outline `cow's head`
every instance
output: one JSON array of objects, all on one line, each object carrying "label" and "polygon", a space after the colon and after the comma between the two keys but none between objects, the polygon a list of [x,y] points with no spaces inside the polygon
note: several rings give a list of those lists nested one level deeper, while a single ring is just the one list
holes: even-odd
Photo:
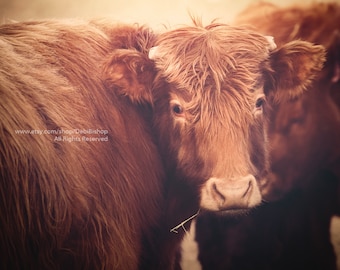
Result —
[{"label": "cow's head", "polygon": [[325,40],[327,51],[327,60],[322,71],[318,75],[314,82],[308,87],[308,91],[304,94],[298,97],[291,99],[284,103],[274,105],[270,118],[269,131],[271,169],[268,178],[270,179],[263,188],[263,194],[267,200],[277,200],[291,191],[299,189],[310,189],[320,184],[320,180],[325,182],[325,179],[320,179],[313,177],[319,173],[326,170],[340,178],[340,170],[339,166],[340,158],[340,58],[339,50],[340,46],[340,35],[336,30],[332,38],[332,34],[327,38],[329,42]]},{"label": "cow's head", "polygon": [[173,174],[173,179],[180,179],[197,191],[201,208],[214,211],[222,211],[248,208],[258,205],[261,201],[260,183],[265,181],[268,166],[266,126],[267,110],[266,99],[278,101],[301,94],[309,82],[322,67],[324,56],[323,47],[300,41],[287,44],[280,49],[276,49],[272,39],[246,29],[217,23],[204,27],[197,23],[192,27],[186,27],[167,32],[159,36],[156,46],[150,50],[148,60],[145,54],[139,54],[138,60],[130,61],[136,52],[127,51],[118,57],[113,57],[107,69],[107,74],[113,74],[108,81],[125,95],[129,96],[133,102],[149,102],[153,109],[154,123],[159,144],[169,174]]}]

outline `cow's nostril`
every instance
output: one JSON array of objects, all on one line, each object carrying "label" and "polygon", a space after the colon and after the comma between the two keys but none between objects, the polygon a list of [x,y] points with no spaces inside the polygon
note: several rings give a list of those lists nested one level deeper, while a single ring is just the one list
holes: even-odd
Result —
[{"label": "cow's nostril", "polygon": [[216,200],[221,202],[223,204],[226,198],[225,197],[218,189],[216,183],[215,184],[214,182],[212,186],[213,192],[215,195]]},{"label": "cow's nostril", "polygon": [[253,181],[249,181],[248,186],[243,195],[242,194],[242,198],[246,197],[248,193],[250,193],[251,192],[253,187],[252,182]]}]

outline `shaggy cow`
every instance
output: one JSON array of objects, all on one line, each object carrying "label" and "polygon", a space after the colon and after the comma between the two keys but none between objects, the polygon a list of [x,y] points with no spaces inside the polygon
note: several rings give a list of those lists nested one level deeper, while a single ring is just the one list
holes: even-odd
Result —
[{"label": "shaggy cow", "polygon": [[[160,35],[157,39],[156,46],[149,51],[150,58],[154,60],[157,73],[151,88],[143,88],[137,95],[128,91],[131,79],[118,75],[120,70],[124,72],[129,54],[122,54],[119,59],[113,57],[114,63],[107,66],[108,81],[123,94],[130,96],[133,103],[151,103],[158,146],[164,161],[167,178],[164,194],[166,201],[163,212],[164,219],[158,228],[154,228],[156,242],[145,241],[145,252],[143,256],[142,267],[146,269],[168,269],[173,267],[172,262],[176,249],[185,229],[184,224],[188,217],[196,213],[199,209],[229,214],[233,214],[259,204],[261,200],[258,182],[264,182],[267,169],[266,132],[267,106],[265,100],[272,99],[278,101],[301,94],[322,66],[324,54],[322,47],[299,41],[289,43],[275,51],[271,39],[244,28],[215,23],[204,27],[198,21],[194,26],[172,30]],[[160,258],[159,263],[154,257]],[[120,61],[120,65],[115,64]]]},{"label": "shaggy cow", "polygon": [[[140,54],[145,54],[156,38],[151,31],[143,27],[121,26],[97,22],[60,22],[47,21],[6,24],[0,26],[0,191],[0,269],[137,269],[141,247],[142,238],[160,217],[161,186],[163,171],[159,156],[151,135],[146,113],[136,106],[131,106],[126,98],[106,89],[101,78],[104,62],[110,54],[115,54],[114,50],[123,50],[131,55],[131,62]],[[148,70],[143,73],[147,81]],[[139,84],[130,86],[138,88]]]},{"label": "shaggy cow", "polygon": [[339,34],[340,20],[340,6],[335,4],[316,4],[306,7],[278,8],[270,4],[263,3],[244,12],[238,19],[238,23],[249,23],[262,33],[274,35],[278,46],[295,39],[300,39],[322,44],[327,48],[327,60],[321,73],[305,94],[288,102],[283,106],[274,104],[269,127],[269,140],[271,144],[271,173],[263,194],[269,199],[281,199],[257,209],[251,215],[234,219],[217,219],[211,216],[198,218],[196,230],[200,249],[199,258],[204,269],[331,269],[336,270],[336,259],[330,239],[330,223],[332,215],[339,214],[340,146],[340,115],[339,106],[340,80],[340,38]]},{"label": "shaggy cow", "polygon": [[[300,185],[308,170],[312,176],[320,167],[325,167],[338,175],[340,180],[339,161],[340,150],[338,137],[339,109],[335,105],[340,106],[339,90],[340,72],[340,6],[336,4],[315,4],[307,7],[301,6],[295,6],[281,9],[271,4],[262,3],[254,6],[242,12],[235,23],[240,24],[248,23],[263,33],[274,35],[278,46],[295,39],[300,39],[325,46],[327,50],[327,61],[324,68],[317,81],[311,88],[316,90],[298,100],[292,100],[289,107],[277,107],[274,111],[271,130],[273,147],[272,156],[272,170],[276,181],[268,181],[269,196],[275,196],[273,188],[277,190],[278,196],[293,186]],[[320,119],[320,125],[312,123]],[[299,151],[302,147],[305,151]],[[268,23],[273,21],[277,23]]]}]

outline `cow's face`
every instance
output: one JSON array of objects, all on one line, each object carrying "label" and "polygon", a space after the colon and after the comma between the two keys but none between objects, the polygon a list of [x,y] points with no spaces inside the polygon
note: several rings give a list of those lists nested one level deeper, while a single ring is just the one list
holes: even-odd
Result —
[{"label": "cow's face", "polygon": [[[192,186],[199,188],[200,208],[217,211],[248,208],[261,203],[261,197],[258,181],[264,178],[267,167],[266,143],[264,117],[265,106],[264,81],[262,70],[269,56],[270,42],[262,36],[258,39],[241,32],[239,37],[231,39],[234,29],[216,25],[209,30],[198,28],[189,28],[171,32],[165,35],[151,53],[159,72],[154,90],[155,98],[154,102],[156,123],[162,151],[166,153],[169,168],[174,170],[186,181],[192,181]],[[240,51],[238,45],[246,43]],[[243,41],[248,39],[249,43]]]},{"label": "cow's face", "polygon": [[322,73],[327,76],[320,78],[310,87],[306,93],[283,104],[276,104],[273,109],[269,126],[269,139],[271,146],[270,156],[271,162],[271,169],[268,178],[270,179],[263,188],[263,194],[267,200],[275,200],[279,199],[287,193],[293,190],[311,188],[319,183],[311,183],[317,173],[323,170],[327,170],[339,175],[340,145],[340,111],[332,95],[332,90],[340,91],[338,82],[332,82],[333,72],[333,66],[328,72],[326,66]]},{"label": "cow's face", "polygon": [[177,176],[200,189],[200,206],[206,209],[219,211],[227,209],[240,209],[254,206],[261,202],[261,196],[257,181],[264,177],[267,167],[265,127],[263,114],[265,109],[265,97],[262,86],[261,78],[256,78],[254,87],[249,87],[249,93],[239,93],[228,84],[222,84],[220,91],[212,88],[201,94],[189,91],[185,88],[180,88],[173,86],[160,85],[155,103],[156,125],[162,151],[165,155],[168,169],[176,171]]},{"label": "cow's face", "polygon": [[[260,183],[264,182],[268,164],[266,145],[266,98],[281,100],[286,96],[299,94],[305,86],[305,81],[321,68],[323,60],[323,48],[306,43],[291,44],[280,50],[274,50],[275,46],[272,40],[254,32],[221,24],[214,24],[207,27],[198,26],[183,28],[167,32],[160,36],[156,45],[149,54],[155,66],[155,77],[151,88],[145,87],[146,101],[152,101],[155,128],[160,147],[169,173],[173,174],[175,181],[179,178],[198,192],[201,208],[214,211],[230,211],[249,208],[261,203]],[[128,94],[134,96],[130,88],[125,90]],[[143,91],[135,89],[139,93]]]},{"label": "cow's face", "polygon": [[270,179],[263,188],[263,194],[267,200],[273,200],[278,199],[286,193],[294,189],[301,189],[313,185],[309,182],[317,172],[323,169],[329,168],[339,157],[340,116],[334,103],[330,98],[325,89],[319,89],[313,88],[300,97],[275,106],[269,126],[269,132],[271,167],[270,173],[268,176]]}]

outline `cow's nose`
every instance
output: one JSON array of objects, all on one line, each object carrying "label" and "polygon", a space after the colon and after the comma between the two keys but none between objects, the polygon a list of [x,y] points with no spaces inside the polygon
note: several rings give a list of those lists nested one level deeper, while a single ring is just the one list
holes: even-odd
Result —
[{"label": "cow's nose", "polygon": [[222,206],[227,203],[226,200],[233,201],[231,200],[235,199],[235,204],[237,204],[238,199],[239,199],[243,200],[250,191],[251,193],[252,185],[252,181],[247,181],[244,183],[237,183],[237,185],[234,185],[229,188],[231,190],[224,190],[223,185],[219,185],[219,188],[217,184],[218,183],[213,183],[212,186],[212,194],[217,202]]},{"label": "cow's nose", "polygon": [[258,205],[261,201],[261,196],[260,191],[255,178],[253,175],[248,175],[243,177],[227,179],[219,178],[210,178],[207,182],[205,186],[202,190],[201,207],[211,210],[219,211],[223,210],[236,209],[243,209],[252,207]]},{"label": "cow's nose", "polygon": [[256,181],[253,175],[248,175],[241,178],[230,179],[222,181],[215,181],[212,186],[212,195],[221,209],[228,208],[246,208],[247,206],[248,197],[251,197],[251,193],[252,193],[254,189],[254,185],[256,185]]}]

